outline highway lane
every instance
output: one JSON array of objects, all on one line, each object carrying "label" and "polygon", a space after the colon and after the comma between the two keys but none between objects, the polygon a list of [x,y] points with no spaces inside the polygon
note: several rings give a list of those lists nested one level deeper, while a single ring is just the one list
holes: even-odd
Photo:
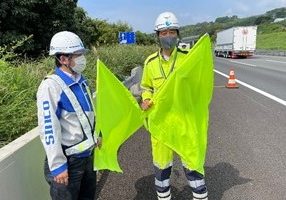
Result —
[{"label": "highway lane", "polygon": [[[242,86],[238,89],[228,89],[223,86],[228,82],[226,78],[216,74],[215,77],[215,88],[213,98],[210,109],[210,120],[208,144],[208,152],[206,160],[206,180],[209,190],[209,200],[231,200],[235,199],[260,200],[267,200],[271,199],[282,200],[286,200],[286,130],[286,107],[247,88]],[[148,133],[142,128],[123,145],[119,153],[119,161],[125,173],[121,174],[106,171],[101,173],[98,184],[97,199],[102,200],[155,200],[154,182],[153,171],[150,147],[151,146]],[[176,200],[184,200],[191,199],[191,192],[188,186],[181,166],[178,158],[176,157],[174,164],[171,181],[173,197]],[[226,73],[229,70],[226,65]]]},{"label": "highway lane", "polygon": [[[211,107],[211,113],[209,137],[209,150],[206,164],[207,168],[207,175],[211,176],[208,180],[211,199],[218,200],[243,199],[252,200],[264,200],[271,199],[282,200],[286,199],[286,149],[285,145],[286,139],[286,107],[247,88],[242,86],[238,89],[227,89],[223,87],[216,87],[213,100]],[[216,74],[216,86],[222,86],[227,80]]]},{"label": "highway lane", "polygon": [[246,59],[237,59],[215,58],[215,65],[217,70],[222,72],[228,75],[230,68],[233,68],[235,71],[236,78],[244,82],[264,91],[273,95],[281,99],[286,100],[286,92],[285,88],[286,84],[286,57],[268,56],[256,56]]}]

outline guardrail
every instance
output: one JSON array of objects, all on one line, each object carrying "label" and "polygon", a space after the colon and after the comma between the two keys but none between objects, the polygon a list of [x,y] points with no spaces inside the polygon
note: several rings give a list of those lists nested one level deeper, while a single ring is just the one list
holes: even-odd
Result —
[{"label": "guardrail", "polygon": [[38,134],[38,129],[36,128],[23,135],[0,149],[0,200],[46,200],[50,199],[49,194],[49,189],[48,185],[45,180],[43,172],[43,165],[45,154],[44,150],[40,141]]},{"label": "guardrail", "polygon": [[278,50],[258,50],[260,49],[256,50],[255,54],[260,55],[264,55],[279,56],[286,56],[286,51]]}]

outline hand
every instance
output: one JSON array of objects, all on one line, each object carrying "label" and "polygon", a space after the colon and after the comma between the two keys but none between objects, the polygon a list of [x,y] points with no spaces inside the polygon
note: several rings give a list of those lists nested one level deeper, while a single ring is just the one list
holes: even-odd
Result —
[{"label": "hand", "polygon": [[102,137],[98,137],[97,140],[96,146],[100,149],[102,145]]},{"label": "hand", "polygon": [[150,108],[153,104],[153,102],[149,99],[145,99],[141,104],[141,108],[144,110],[146,110]]},{"label": "hand", "polygon": [[65,171],[54,177],[54,181],[60,184],[63,184],[68,185],[68,177],[69,179],[68,175],[68,171],[66,169]]}]

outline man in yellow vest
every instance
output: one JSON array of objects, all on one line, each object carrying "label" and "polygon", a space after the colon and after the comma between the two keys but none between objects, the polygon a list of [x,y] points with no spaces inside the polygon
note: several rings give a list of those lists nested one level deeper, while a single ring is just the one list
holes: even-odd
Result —
[{"label": "man in yellow vest", "polygon": [[[176,67],[180,67],[180,65],[186,57],[188,51],[177,48],[177,46],[179,35],[179,24],[175,15],[170,12],[164,12],[159,15],[155,23],[155,29],[160,45],[159,51],[151,55],[146,59],[141,82],[141,86],[143,90],[142,95],[142,102],[141,106],[143,110],[147,110],[153,105],[151,100],[153,96],[162,86]],[[159,200],[171,200],[170,182],[170,178],[173,160],[173,150],[168,147],[153,137],[151,137],[153,162],[155,169],[155,186]],[[185,174],[188,180],[188,182],[192,190],[194,200],[200,199],[207,200],[208,198],[207,188],[205,183],[204,176],[200,173],[189,168],[190,164],[183,159],[181,160],[184,167]]]}]

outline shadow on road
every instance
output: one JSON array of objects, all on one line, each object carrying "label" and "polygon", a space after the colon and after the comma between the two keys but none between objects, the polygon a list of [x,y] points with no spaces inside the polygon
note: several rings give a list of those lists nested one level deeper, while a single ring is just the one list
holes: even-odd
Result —
[{"label": "shadow on road", "polygon": [[252,179],[244,178],[239,176],[239,171],[230,164],[228,163],[222,162],[217,164],[213,167],[207,167],[205,168],[206,172],[206,180],[209,192],[209,199],[212,200],[221,200],[224,193],[224,192],[237,185],[241,185],[249,182],[253,180]]},{"label": "shadow on road", "polygon": [[[222,162],[223,163],[219,163],[213,167],[206,167],[206,180],[209,192],[209,200],[221,200],[222,196],[223,196],[224,192],[236,185],[242,185],[252,180],[250,179],[239,177],[239,171],[232,166],[231,164]],[[137,191],[137,196],[132,200],[156,200],[156,193],[154,189],[154,175],[151,175],[140,178],[135,184],[135,187]],[[181,192],[175,186],[171,186],[172,195],[172,199],[177,200],[184,200],[192,198],[191,189],[186,185]]]},{"label": "shadow on road", "polygon": [[104,186],[108,178],[110,172],[107,170],[105,170],[97,174],[98,178],[99,181],[97,182],[96,189],[95,200],[99,198],[100,193]]},{"label": "shadow on road", "polygon": [[135,186],[137,193],[136,197],[132,200],[155,200],[156,198],[154,187],[154,175],[151,175],[140,178],[137,182],[136,180]]},{"label": "shadow on road", "polygon": [[[148,175],[150,176],[146,176],[140,179],[135,183],[135,187],[137,191],[137,195],[136,196],[133,200],[157,200],[156,191],[155,193],[154,184],[154,175]],[[183,191],[179,191],[176,187],[172,186],[171,185],[172,196],[172,200],[182,200],[191,199],[192,196],[191,191],[189,187],[185,187]]]}]

